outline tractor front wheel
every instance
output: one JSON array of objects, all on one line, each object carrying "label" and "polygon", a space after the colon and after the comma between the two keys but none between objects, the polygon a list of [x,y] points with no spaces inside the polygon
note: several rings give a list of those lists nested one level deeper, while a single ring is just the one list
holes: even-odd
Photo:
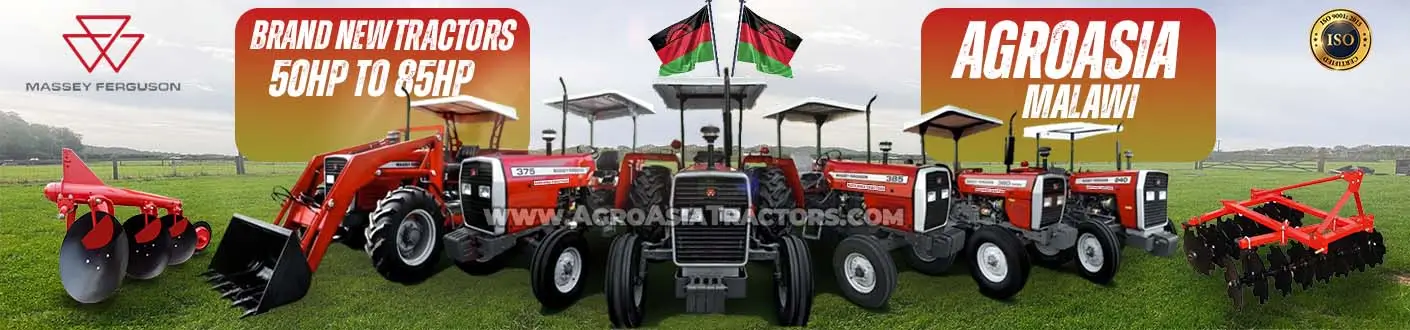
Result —
[{"label": "tractor front wheel", "polygon": [[810,316],[815,290],[812,273],[811,254],[804,240],[794,235],[783,235],[781,240],[779,256],[775,266],[775,308],[779,326],[806,326]]},{"label": "tractor front wheel", "polygon": [[991,298],[1003,300],[1014,296],[1025,286],[1031,267],[1024,250],[1024,246],[1015,235],[1000,227],[985,225],[978,228],[969,239],[966,250],[972,254],[970,261],[971,276],[977,283],[982,294]]},{"label": "tractor front wheel", "polygon": [[411,284],[421,282],[433,275],[442,251],[442,246],[440,240],[443,215],[437,202],[429,193],[419,187],[405,186],[394,191],[381,201],[374,212],[372,224],[365,231],[367,244],[365,248],[369,255],[376,270],[385,278],[394,282]]},{"label": "tractor front wheel", "polygon": [[1104,284],[1111,282],[1118,270],[1120,265],[1121,242],[1117,236],[1107,225],[1091,222],[1083,222],[1078,225],[1078,236],[1074,248],[1080,275],[1093,283]]},{"label": "tractor front wheel", "polygon": [[355,250],[360,250],[364,247],[366,240],[365,232],[371,215],[365,211],[349,211],[345,216],[338,230],[338,241],[343,244]]},{"label": "tractor front wheel", "polygon": [[1059,269],[1074,259],[1075,251],[1071,248],[1056,249],[1055,251],[1046,251],[1053,248],[1046,248],[1040,247],[1036,244],[1027,244],[1027,252],[1036,264],[1042,267],[1052,269]]},{"label": "tractor front wheel", "polygon": [[[953,254],[947,257],[941,257],[935,256],[936,252],[931,250],[930,256],[921,256],[919,252],[912,246],[908,255],[907,262],[910,267],[923,274],[933,276],[943,275],[953,265],[955,257]],[[942,247],[937,245],[933,249]]]},{"label": "tractor front wheel", "polygon": [[876,237],[868,235],[853,235],[842,240],[835,249],[832,260],[833,269],[843,296],[855,304],[864,308],[877,309],[886,305],[896,286],[898,274],[894,260]]},{"label": "tractor front wheel", "polygon": [[644,317],[646,278],[647,263],[642,254],[642,243],[638,235],[632,231],[615,237],[611,245],[607,263],[605,293],[609,317],[614,328],[636,328],[642,325]]},{"label": "tractor front wheel", "polygon": [[584,291],[583,278],[587,272],[585,268],[588,254],[588,247],[581,231],[564,227],[548,235],[535,250],[530,263],[530,278],[532,292],[542,306],[554,309],[565,308],[578,300]]}]

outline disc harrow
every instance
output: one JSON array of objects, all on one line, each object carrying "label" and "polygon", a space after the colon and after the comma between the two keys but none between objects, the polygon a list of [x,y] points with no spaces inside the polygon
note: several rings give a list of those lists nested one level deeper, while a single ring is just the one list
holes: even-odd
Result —
[{"label": "disc harrow", "polygon": [[[1382,234],[1374,228],[1374,216],[1366,213],[1362,205],[1359,190],[1364,175],[1358,171],[1351,171],[1324,178],[1268,190],[1252,189],[1248,201],[1222,201],[1220,209],[1193,218],[1184,225],[1183,246],[1187,261],[1198,274],[1210,275],[1217,269],[1223,269],[1228,294],[1236,308],[1243,308],[1245,291],[1251,291],[1260,303],[1266,303],[1275,291],[1284,296],[1290,295],[1296,286],[1309,291],[1316,282],[1327,283],[1334,277],[1347,277],[1354,271],[1360,272],[1383,263],[1386,251]],[[1323,211],[1294,201],[1285,191],[1339,180],[1347,182],[1347,189],[1330,211]],[[1340,210],[1349,202],[1354,202],[1357,214],[1350,216],[1339,216]],[[1309,215],[1321,221],[1315,224],[1303,224],[1304,217]]]},{"label": "disc harrow", "polygon": [[[61,283],[69,296],[80,303],[96,303],[106,299],[116,292],[124,278],[151,279],[163,273],[168,266],[181,264],[205,249],[210,239],[210,226],[204,222],[190,222],[183,214],[181,200],[129,189],[106,186],[71,149],[64,148],[61,156],[63,176],[60,181],[47,184],[43,190],[46,198],[58,205],[58,217],[66,221],[66,233],[60,247],[59,258]],[[120,224],[115,216],[116,206],[137,207],[139,212]],[[81,206],[87,206],[88,212],[78,213]],[[158,213],[164,210],[166,214],[159,217]]]}]

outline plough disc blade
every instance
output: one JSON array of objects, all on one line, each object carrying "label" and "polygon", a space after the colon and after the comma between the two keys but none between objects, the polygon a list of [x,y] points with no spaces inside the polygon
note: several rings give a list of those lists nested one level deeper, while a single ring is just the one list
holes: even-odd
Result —
[{"label": "plough disc blade", "polygon": [[1310,251],[1300,245],[1294,245],[1289,248],[1289,257],[1292,274],[1294,281],[1300,285],[1305,290],[1310,289],[1314,283],[1316,268]]},{"label": "plough disc blade", "polygon": [[1371,253],[1371,264],[1374,266],[1383,263],[1386,250],[1382,234],[1378,231],[1369,234],[1368,239],[1369,249]]},{"label": "plough disc blade", "polygon": [[1243,285],[1239,274],[1232,258],[1227,256],[1221,261],[1221,266],[1225,271],[1226,288],[1227,294],[1231,299],[1236,309],[1242,309],[1245,302],[1244,298]]},{"label": "plough disc blade", "polygon": [[124,230],[128,235],[130,249],[127,272],[128,276],[137,279],[151,279],[161,274],[168,264],[169,260],[171,241],[169,234],[163,227],[160,220],[145,215],[139,214],[131,217],[123,223]]},{"label": "plough disc blade", "polygon": [[1292,293],[1293,275],[1292,265],[1287,257],[1279,247],[1274,246],[1270,248],[1268,255],[1269,269],[1274,281],[1274,286],[1284,297]]},{"label": "plough disc blade", "polygon": [[1210,275],[1214,267],[1212,254],[1204,239],[1197,234],[1198,230],[1192,227],[1191,230],[1185,230],[1183,246],[1187,261],[1196,272],[1206,276]]},{"label": "plough disc blade", "polygon": [[1265,303],[1269,299],[1270,293],[1266,273],[1266,268],[1256,250],[1247,250],[1242,255],[1244,279],[1241,281],[1252,287],[1253,295],[1259,299],[1260,304]]},{"label": "plough disc blade", "polygon": [[298,300],[305,296],[311,283],[311,273],[304,253],[300,247],[300,238],[288,229],[242,215],[236,213],[231,221],[205,275],[213,290],[221,293],[222,298],[232,300],[231,306],[244,309],[243,317],[260,314],[275,308]]},{"label": "plough disc blade", "polygon": [[176,265],[184,263],[190,259],[196,251],[197,239],[196,226],[192,225],[184,216],[179,218],[173,215],[169,214],[160,218],[163,227],[166,228],[171,238],[171,247],[168,265]]},{"label": "plough disc blade", "polygon": [[99,212],[84,214],[70,225],[61,244],[59,258],[61,282],[68,295],[80,303],[95,303],[105,300],[113,294],[121,284],[127,270],[129,253],[129,242],[121,225],[109,214]]}]

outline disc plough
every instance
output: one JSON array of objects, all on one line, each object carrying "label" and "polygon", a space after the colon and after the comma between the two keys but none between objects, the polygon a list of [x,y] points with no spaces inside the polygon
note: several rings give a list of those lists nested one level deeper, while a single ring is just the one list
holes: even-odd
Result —
[{"label": "disc plough", "polygon": [[[71,149],[62,149],[62,180],[44,186],[45,197],[58,205],[58,218],[66,220],[66,233],[60,247],[60,277],[63,287],[72,298],[81,303],[97,303],[109,297],[117,290],[124,278],[151,279],[161,274],[167,266],[185,263],[195,254],[204,250],[208,244],[211,236],[210,226],[204,222],[191,223],[183,214],[182,201],[159,195],[105,185]],[[115,217],[116,206],[138,207],[139,212],[120,224]],[[87,206],[88,212],[78,213],[79,206]],[[166,215],[158,215],[162,209]]]},{"label": "disc plough", "polygon": [[[1193,218],[1184,225],[1184,251],[1188,262],[1198,273],[1209,275],[1220,268],[1227,285],[1227,294],[1240,309],[1244,304],[1245,289],[1249,289],[1261,304],[1266,302],[1275,290],[1285,296],[1291,294],[1295,285],[1306,291],[1317,282],[1327,283],[1334,277],[1341,277],[1382,264],[1386,251],[1382,235],[1374,226],[1374,216],[1364,212],[1359,193],[1363,172],[1351,171],[1320,179],[1268,190],[1251,189],[1250,199],[1243,201],[1223,201],[1220,209]],[[1285,191],[1338,180],[1347,182],[1347,190],[1329,212],[1294,201]],[[1356,215],[1341,217],[1340,212],[1349,201],[1354,202]],[[1321,221],[1315,224],[1303,224],[1307,214]]]}]

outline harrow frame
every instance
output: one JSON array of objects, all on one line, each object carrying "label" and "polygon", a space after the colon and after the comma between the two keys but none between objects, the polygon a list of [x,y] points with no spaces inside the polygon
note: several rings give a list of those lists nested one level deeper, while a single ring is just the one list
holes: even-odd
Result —
[{"label": "harrow frame", "polygon": [[[1290,239],[1312,249],[1319,254],[1327,254],[1328,246],[1334,241],[1359,232],[1374,232],[1374,215],[1365,212],[1359,191],[1364,174],[1359,171],[1350,171],[1328,177],[1271,189],[1250,189],[1250,199],[1243,201],[1222,200],[1220,209],[1196,216],[1182,226],[1187,229],[1230,215],[1241,215],[1273,231],[1259,235],[1242,237],[1237,240],[1240,249],[1245,250],[1271,244],[1287,245]],[[1330,211],[1324,211],[1293,200],[1284,195],[1286,191],[1339,180],[1348,182],[1346,190]],[[1250,207],[1271,202],[1280,204],[1322,220],[1320,224],[1294,227],[1286,221],[1279,221],[1259,212],[1250,209]],[[1348,201],[1355,201],[1356,215],[1345,217],[1339,215],[1340,211],[1345,207]]]}]

